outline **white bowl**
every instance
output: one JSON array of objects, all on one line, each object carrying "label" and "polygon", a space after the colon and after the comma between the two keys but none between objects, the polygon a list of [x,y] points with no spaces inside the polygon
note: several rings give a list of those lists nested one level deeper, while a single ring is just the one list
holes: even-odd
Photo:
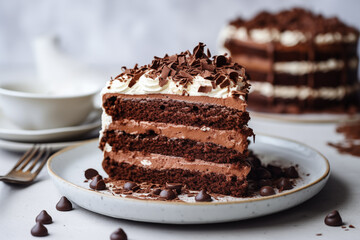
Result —
[{"label": "white bowl", "polygon": [[[97,86],[89,84],[78,85],[72,84],[67,86],[63,84],[59,86],[53,85],[46,85],[39,82],[21,82],[2,84],[0,87],[0,102],[3,113],[7,118],[23,129],[35,130],[57,128],[72,126],[78,125],[84,121],[94,108],[94,96],[98,95],[99,89]],[[87,87],[84,90],[84,85]]]}]

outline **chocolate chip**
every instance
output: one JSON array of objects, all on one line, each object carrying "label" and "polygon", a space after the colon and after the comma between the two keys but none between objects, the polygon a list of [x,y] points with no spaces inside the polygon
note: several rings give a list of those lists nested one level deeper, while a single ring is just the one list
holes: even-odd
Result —
[{"label": "chocolate chip", "polygon": [[198,202],[208,202],[212,201],[212,199],[210,195],[205,191],[207,190],[202,189],[204,190],[202,190],[195,196],[195,200]]},{"label": "chocolate chip", "polygon": [[273,182],[269,179],[260,179],[258,182],[258,184],[260,187],[265,186],[272,186]]},{"label": "chocolate chip", "polygon": [[166,190],[162,190],[160,193],[159,197],[167,200],[171,200],[176,198],[176,194],[170,189],[164,189]]},{"label": "chocolate chip", "polygon": [[69,211],[73,209],[72,207],[72,203],[65,197],[63,196],[58,203],[57,202],[56,209],[59,211]]},{"label": "chocolate chip", "polygon": [[110,235],[110,240],[126,240],[128,239],[126,234],[123,229],[119,228],[117,230]]},{"label": "chocolate chip", "polygon": [[42,210],[38,216],[36,218],[36,222],[39,222],[43,224],[51,224],[52,222],[52,217],[44,210]]},{"label": "chocolate chip", "polygon": [[339,226],[343,225],[342,219],[338,211],[336,210],[335,210],[331,212],[325,217],[324,221],[326,225],[331,226]]},{"label": "chocolate chip", "polygon": [[279,191],[288,190],[293,188],[292,184],[290,180],[286,178],[280,178],[277,184],[277,186],[279,190]]},{"label": "chocolate chip", "polygon": [[261,163],[260,159],[254,156],[250,156],[246,159],[247,161],[251,166],[253,168],[257,168],[261,167]]},{"label": "chocolate chip", "polygon": [[182,184],[180,183],[166,183],[166,188],[169,189],[176,190],[177,193],[180,194],[182,189]]},{"label": "chocolate chip", "polygon": [[257,182],[252,180],[251,180],[249,181],[248,182],[248,190],[252,192],[257,191],[259,188],[259,186]]},{"label": "chocolate chip", "polygon": [[274,189],[270,186],[263,186],[260,190],[260,195],[263,196],[267,196],[274,195],[275,193]]},{"label": "chocolate chip", "polygon": [[84,174],[86,179],[91,179],[96,176],[99,175],[98,171],[92,168],[88,168],[90,169],[85,170]]},{"label": "chocolate chip", "polygon": [[156,190],[155,188],[152,192],[153,195],[159,195],[161,191],[161,189],[157,188]]},{"label": "chocolate chip", "polygon": [[106,189],[106,185],[104,181],[100,175],[98,175],[94,177],[90,183],[90,188],[94,189],[95,190],[104,190]]},{"label": "chocolate chip", "polygon": [[48,231],[47,229],[42,223],[38,222],[37,222],[35,226],[31,229],[31,233],[34,237],[35,236],[39,237],[46,236],[48,235]]},{"label": "chocolate chip", "polygon": [[127,182],[124,184],[124,188],[125,190],[134,191],[138,190],[140,188],[136,183],[132,182]]},{"label": "chocolate chip", "polygon": [[269,172],[270,170],[270,172],[274,178],[278,178],[282,176],[282,169],[279,167],[272,165],[271,166],[270,164],[266,167]]},{"label": "chocolate chip", "polygon": [[289,178],[298,178],[299,176],[297,170],[296,171],[295,167],[291,166],[292,167],[286,168],[284,170],[284,175]]},{"label": "chocolate chip", "polygon": [[268,179],[272,177],[271,172],[266,169],[262,167],[260,167],[256,169],[256,174],[258,178],[263,179]]}]

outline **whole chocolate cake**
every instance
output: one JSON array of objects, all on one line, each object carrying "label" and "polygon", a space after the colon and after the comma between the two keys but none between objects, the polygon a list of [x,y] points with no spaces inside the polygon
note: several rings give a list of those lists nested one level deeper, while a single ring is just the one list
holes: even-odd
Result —
[{"label": "whole chocolate cake", "polygon": [[192,54],[188,51],[169,56],[155,57],[151,64],[140,67],[136,66],[131,69],[123,68],[122,73],[108,82],[102,93],[103,108],[102,123],[102,129],[100,137],[100,147],[104,152],[103,167],[111,179],[133,181],[138,183],[147,182],[156,184],[181,183],[191,190],[207,189],[208,192],[236,196],[245,196],[247,189],[247,183],[246,178],[250,170],[250,166],[245,160],[248,154],[248,137],[252,136],[254,131],[246,126],[250,118],[246,108],[246,102],[249,86],[244,68],[227,57],[222,55],[211,57],[209,50],[204,54],[204,44],[200,43],[194,49]]},{"label": "whole chocolate cake", "polygon": [[359,106],[358,64],[357,47],[359,35],[359,31],[345,24],[336,18],[326,18],[303,9],[296,8],[273,14],[263,11],[250,20],[237,19],[229,23],[220,34],[220,43],[231,55],[235,61],[244,65],[251,77],[251,90],[249,96],[249,108],[260,111],[271,112],[290,113],[313,112],[338,112],[357,111]]}]

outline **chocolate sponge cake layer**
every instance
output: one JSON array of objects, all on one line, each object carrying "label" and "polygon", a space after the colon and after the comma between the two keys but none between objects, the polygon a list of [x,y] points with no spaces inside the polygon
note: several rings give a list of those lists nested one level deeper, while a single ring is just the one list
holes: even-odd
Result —
[{"label": "chocolate sponge cake layer", "polygon": [[203,173],[199,171],[179,169],[157,170],[126,163],[121,163],[106,156],[102,164],[102,165],[109,177],[115,180],[127,180],[137,182],[149,182],[164,185],[169,182],[180,182],[185,185],[188,189],[195,190],[199,190],[206,189],[210,192],[219,194],[230,195],[237,197],[246,196],[247,190],[247,183],[245,179],[239,179],[235,176],[230,177],[230,178],[223,174],[209,173]]},{"label": "chocolate sponge cake layer", "polygon": [[230,130],[235,129],[241,131],[243,125],[247,123],[250,120],[248,112],[244,112],[239,110],[219,105],[198,103],[194,102],[187,102],[169,99],[167,100],[152,98],[148,99],[144,98],[132,98],[128,96],[126,97],[108,94],[103,97],[103,106],[106,113],[112,117],[114,121],[121,119],[132,119],[137,120],[168,123],[199,127],[206,126],[216,129],[225,129]]},{"label": "chocolate sponge cake layer", "polygon": [[[200,142],[189,139],[169,138],[155,134],[153,131],[146,134],[129,134],[123,131],[106,131],[104,134],[100,143],[101,148],[104,149],[106,143],[112,147],[112,151],[116,152],[120,150],[127,151],[140,151],[146,153],[153,153],[186,158],[190,161],[196,159],[200,159],[206,161],[218,163],[234,163],[241,162],[248,155],[248,151],[241,152],[235,151],[237,150],[227,148],[220,145],[209,142]],[[248,143],[244,142],[246,150]]]}]

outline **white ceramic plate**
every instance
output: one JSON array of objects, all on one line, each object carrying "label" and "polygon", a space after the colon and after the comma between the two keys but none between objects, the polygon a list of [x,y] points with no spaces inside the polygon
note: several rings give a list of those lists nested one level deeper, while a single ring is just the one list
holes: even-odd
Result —
[{"label": "white ceramic plate", "polygon": [[250,114],[251,117],[277,121],[295,122],[302,123],[335,123],[347,121],[356,121],[360,119],[360,114],[336,114],[324,113],[320,113],[292,114],[269,113],[266,113],[249,110]]},{"label": "white ceramic plate", "polygon": [[100,110],[94,110],[83,124],[76,126],[66,127],[62,128],[39,130],[27,130],[21,129],[15,125],[6,118],[3,115],[0,110],[0,138],[2,139],[21,142],[26,142],[31,143],[38,142],[42,142],[59,141],[73,139],[74,137],[79,138],[79,136],[83,135],[87,133],[100,127],[101,124],[100,119]]},{"label": "white ceramic plate", "polygon": [[330,168],[327,159],[317,151],[305,145],[285,139],[256,134],[256,144],[251,144],[251,149],[260,156],[263,162],[277,162],[283,165],[292,165],[299,164],[299,171],[302,178],[293,189],[272,196],[252,198],[229,198],[227,202],[198,203],[194,202],[177,202],[153,200],[143,200],[114,196],[105,191],[101,192],[93,191],[88,187],[89,183],[84,182],[84,171],[89,168],[96,168],[102,176],[107,176],[101,168],[102,154],[98,147],[98,141],[94,140],[81,145],[70,147],[62,150],[51,157],[47,164],[48,171],[54,183],[61,193],[80,206],[93,212],[117,218],[148,222],[179,224],[196,224],[225,222],[252,218],[277,212],[297,205],[311,198],[323,188],[329,176]]}]

